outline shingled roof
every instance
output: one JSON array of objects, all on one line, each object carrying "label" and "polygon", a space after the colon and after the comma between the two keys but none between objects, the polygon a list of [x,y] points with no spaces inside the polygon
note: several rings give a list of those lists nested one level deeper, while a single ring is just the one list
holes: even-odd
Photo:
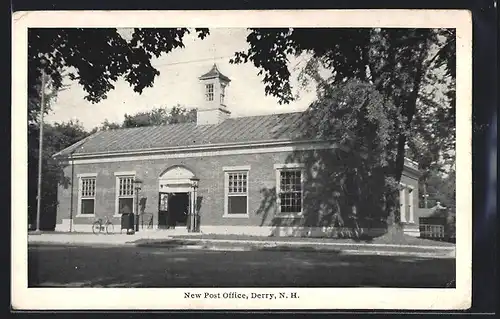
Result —
[{"label": "shingled roof", "polygon": [[215,63],[212,67],[212,69],[208,72],[199,77],[200,80],[216,78],[219,78],[225,81],[230,82],[231,80],[226,76],[221,73],[218,69],[216,64]]},{"label": "shingled roof", "polygon": [[276,140],[306,139],[304,125],[307,125],[306,117],[304,112],[289,113],[233,118],[227,119],[219,124],[207,125],[198,125],[194,123],[186,123],[110,130],[100,131],[77,143],[59,152],[56,156],[94,154],[112,152],[123,152],[147,150],[177,147],[199,146],[216,144],[261,142]]}]

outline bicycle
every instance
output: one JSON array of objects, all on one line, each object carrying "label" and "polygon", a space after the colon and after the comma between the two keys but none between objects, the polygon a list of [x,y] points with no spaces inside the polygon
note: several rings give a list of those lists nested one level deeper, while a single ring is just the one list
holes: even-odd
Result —
[{"label": "bicycle", "polygon": [[94,234],[97,234],[102,232],[106,232],[106,234],[112,234],[114,231],[114,226],[107,216],[106,219],[103,223],[103,219],[101,218],[94,222],[92,226],[92,230]]},{"label": "bicycle", "polygon": [[333,235],[334,233],[336,237],[343,238],[345,237],[344,226],[344,222],[340,214],[341,213],[334,213],[332,217],[331,226],[332,224]]},{"label": "bicycle", "polygon": [[356,239],[360,239],[364,233],[362,228],[360,226],[358,221],[358,217],[355,215],[351,214],[351,215],[347,217],[350,219],[351,223],[350,232],[352,236]]}]

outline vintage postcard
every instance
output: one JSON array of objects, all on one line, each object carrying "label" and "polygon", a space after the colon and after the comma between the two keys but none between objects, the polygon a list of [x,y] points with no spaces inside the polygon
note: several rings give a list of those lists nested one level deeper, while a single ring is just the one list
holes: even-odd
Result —
[{"label": "vintage postcard", "polygon": [[14,309],[122,309],[175,310],[225,309],[230,310],[316,309],[431,310],[466,309],[471,305],[472,191],[471,187],[472,33],[471,14],[464,10],[266,10],[262,11],[149,11],[16,12],[13,16],[13,80],[12,305]]}]

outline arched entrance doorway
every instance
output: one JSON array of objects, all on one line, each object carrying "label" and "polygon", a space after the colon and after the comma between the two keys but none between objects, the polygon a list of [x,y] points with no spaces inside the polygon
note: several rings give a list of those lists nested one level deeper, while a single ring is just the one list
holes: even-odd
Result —
[{"label": "arched entrance doorway", "polygon": [[163,229],[169,229],[179,227],[188,227],[189,217],[194,206],[193,203],[193,189],[191,180],[195,178],[195,174],[185,166],[179,165],[175,165],[165,170],[159,177],[159,193],[158,228]]}]

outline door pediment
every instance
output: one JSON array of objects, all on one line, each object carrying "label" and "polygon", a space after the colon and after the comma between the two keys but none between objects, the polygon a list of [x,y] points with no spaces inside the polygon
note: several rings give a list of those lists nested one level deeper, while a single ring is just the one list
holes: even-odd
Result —
[{"label": "door pediment", "polygon": [[178,179],[188,180],[194,177],[194,173],[185,167],[183,166],[175,166],[170,168],[163,172],[160,176],[160,180],[180,180]]},{"label": "door pediment", "polygon": [[178,165],[169,168],[160,175],[159,180],[160,189],[168,187],[175,185],[186,187],[190,187],[191,181],[189,180],[195,176],[193,172],[187,168],[183,166]]}]

